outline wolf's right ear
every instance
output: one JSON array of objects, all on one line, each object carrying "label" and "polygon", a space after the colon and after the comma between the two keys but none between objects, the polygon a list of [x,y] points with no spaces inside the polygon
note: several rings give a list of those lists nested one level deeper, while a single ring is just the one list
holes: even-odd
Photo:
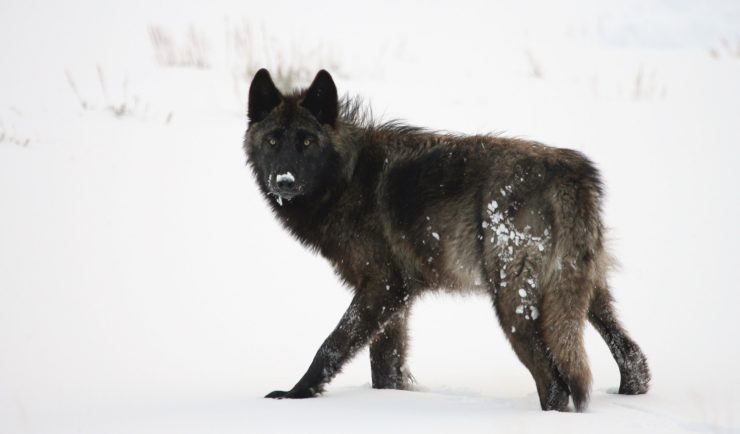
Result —
[{"label": "wolf's right ear", "polygon": [[258,122],[263,119],[282,102],[282,95],[276,87],[269,73],[266,69],[262,68],[255,75],[250,85],[248,105],[248,117],[251,122]]}]

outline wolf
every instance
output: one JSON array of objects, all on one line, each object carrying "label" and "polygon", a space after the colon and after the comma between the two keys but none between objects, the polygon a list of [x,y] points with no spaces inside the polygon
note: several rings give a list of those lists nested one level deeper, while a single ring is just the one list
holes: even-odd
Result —
[{"label": "wolf", "polygon": [[480,291],[489,295],[503,331],[515,352],[534,379],[542,410],[568,411],[571,398],[576,412],[587,409],[591,377],[582,337],[585,321],[589,321],[605,340],[620,370],[619,394],[646,394],[651,377],[646,358],[618,321],[606,277],[611,261],[605,246],[601,210],[602,184],[596,167],[579,152],[545,146],[537,142],[492,135],[465,136],[431,131],[397,122],[377,122],[357,98],[339,97],[331,74],[321,69],[308,88],[282,94],[266,69],[259,70],[250,84],[244,151],[258,185],[281,224],[304,245],[326,257],[354,296],[333,332],[322,343],[304,375],[290,390],[269,392],[267,398],[310,398],[322,393],[325,386],[357,352],[369,344],[373,388],[410,390],[413,378],[406,364],[409,309],[416,298],[427,290]]}]

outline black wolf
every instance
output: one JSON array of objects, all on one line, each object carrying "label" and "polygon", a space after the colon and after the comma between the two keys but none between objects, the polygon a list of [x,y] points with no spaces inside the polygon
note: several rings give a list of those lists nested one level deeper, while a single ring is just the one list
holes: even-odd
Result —
[{"label": "black wolf", "polygon": [[587,318],[607,342],[621,372],[620,394],[645,394],[650,378],[645,356],[617,321],[606,279],[609,258],[604,245],[604,229],[600,216],[601,180],[592,163],[577,151],[547,147],[539,143],[489,135],[461,136],[436,133],[395,122],[375,123],[356,99],[338,99],[336,87],[329,73],[320,70],[309,88],[284,95],[276,88],[267,70],[257,72],[249,90],[248,126],[243,147],[260,188],[283,225],[305,245],[322,253],[355,294],[336,328],[321,345],[306,373],[291,390],[271,392],[268,398],[306,398],[316,396],[358,350],[369,344],[373,388],[408,389],[412,378],[404,362],[407,352],[407,315],[414,299],[425,290],[480,290],[489,294],[501,325],[516,354],[534,377],[542,409],[566,410],[570,395],[577,411],[586,409],[591,378],[581,336]]}]

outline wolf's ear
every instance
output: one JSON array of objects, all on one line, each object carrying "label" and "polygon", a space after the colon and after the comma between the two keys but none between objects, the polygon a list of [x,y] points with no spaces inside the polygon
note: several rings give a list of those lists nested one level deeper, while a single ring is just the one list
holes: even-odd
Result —
[{"label": "wolf's ear", "polygon": [[251,83],[249,91],[248,110],[248,117],[251,122],[258,122],[265,118],[269,113],[281,103],[283,98],[281,94],[274,84],[268,71],[263,68],[256,73]]},{"label": "wolf's ear", "polygon": [[320,123],[334,126],[338,115],[338,99],[337,90],[331,75],[326,71],[322,69],[317,74],[307,91],[301,105],[312,113]]}]

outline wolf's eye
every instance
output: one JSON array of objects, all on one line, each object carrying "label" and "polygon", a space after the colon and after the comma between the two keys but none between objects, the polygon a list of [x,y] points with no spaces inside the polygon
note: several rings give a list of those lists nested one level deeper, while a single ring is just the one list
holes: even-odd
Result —
[{"label": "wolf's eye", "polygon": [[273,137],[271,137],[268,139],[268,143],[273,146],[277,144],[277,140]]},{"label": "wolf's eye", "polygon": [[303,142],[304,146],[310,146],[312,144],[312,140],[309,138],[305,138]]}]

